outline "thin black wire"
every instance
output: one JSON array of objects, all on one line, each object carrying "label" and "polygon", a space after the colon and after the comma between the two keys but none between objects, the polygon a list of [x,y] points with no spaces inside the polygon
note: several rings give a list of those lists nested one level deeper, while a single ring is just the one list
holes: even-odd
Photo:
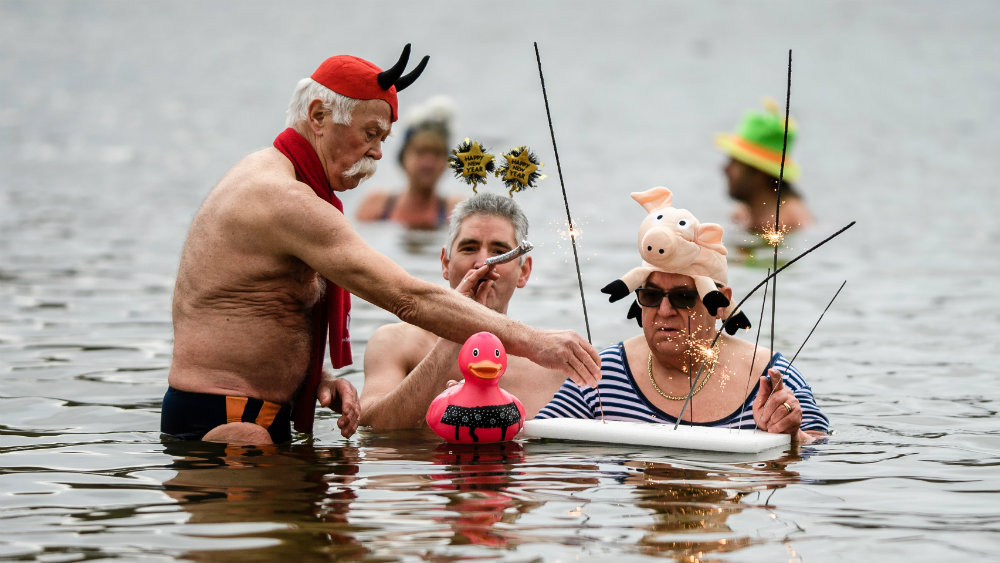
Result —
[{"label": "thin black wire", "polygon": [[[561,189],[567,218],[568,228],[572,245],[574,259],[583,311],[588,342],[592,344],[591,334],[579,262],[575,238],[574,225],[571,218],[561,167],[547,95],[537,42],[533,42],[546,112]],[[599,387],[596,387],[601,415],[601,420],[604,421],[603,404]]]},{"label": "thin black wire", "polygon": [[[694,386],[692,382],[692,376],[693,368],[692,359],[694,352],[694,338],[691,331],[691,315],[688,315],[687,339],[688,349],[688,370],[687,370],[689,381],[689,395],[693,397]],[[692,425],[694,423],[693,402],[692,400],[691,405],[690,416]],[[683,410],[681,414],[683,416]]]},{"label": "thin black wire", "polygon": [[585,321],[588,342],[591,342],[591,335],[582,281],[582,277],[578,257],[574,231],[574,224],[571,218],[569,205],[563,178],[549,105],[544,80],[537,42],[533,42],[534,46],[543,96],[552,143],[562,192],[572,246],[581,299]]},{"label": "thin black wire", "polygon": [[[763,315],[766,307],[768,286],[765,283],[764,290],[764,294],[762,298],[762,306],[758,323],[758,327],[757,334],[755,339],[754,348],[747,380],[745,387],[744,397],[748,394],[750,383],[754,374],[753,370],[758,349],[762,323]],[[743,410],[742,408],[739,420],[741,424],[746,411],[744,406]],[[768,270],[768,275],[770,274],[771,270]]]},{"label": "thin black wire", "polygon": [[[846,283],[846,279],[838,289],[825,308],[810,331],[807,335],[798,349],[786,366],[782,374],[782,378],[786,375],[791,366],[815,330],[825,314],[833,303]],[[764,402],[765,407],[770,399],[770,395]]]},{"label": "thin black wire", "polygon": [[[785,164],[789,121],[790,96],[792,64],[792,50],[790,49],[788,53],[788,63],[786,93],[786,101],[783,143],[777,189],[777,197],[775,209],[775,217],[774,232],[775,238],[781,232],[779,219],[781,200],[781,193],[783,185],[783,172]],[[774,350],[776,308],[777,298],[776,283],[776,278],[772,285],[772,300],[770,346],[771,350]],[[773,269],[777,271],[778,257],[778,248],[780,241],[774,241],[773,265]]]},{"label": "thin black wire", "polygon": [[789,362],[784,371],[783,374],[785,374],[797,357],[813,333],[825,314],[846,284],[846,280],[845,280],[831,299],[812,328],[795,354]]}]

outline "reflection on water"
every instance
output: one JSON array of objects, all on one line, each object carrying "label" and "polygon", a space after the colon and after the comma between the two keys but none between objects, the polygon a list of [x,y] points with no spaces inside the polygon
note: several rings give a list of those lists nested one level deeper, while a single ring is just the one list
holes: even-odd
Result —
[{"label": "reflection on water", "polygon": [[355,538],[348,517],[351,504],[357,497],[352,485],[357,478],[360,460],[358,448],[317,449],[307,444],[285,447],[234,447],[216,444],[168,442],[164,451],[176,457],[170,466],[177,474],[163,483],[165,493],[190,515],[185,527],[196,537],[219,535],[246,547],[222,550],[217,545],[204,550],[192,549],[183,556],[196,561],[244,561],[250,558],[264,561],[359,560],[368,552]]},{"label": "reflection on water", "polygon": [[[993,1],[884,3],[618,2],[581,8],[570,2],[516,4],[473,21],[446,3],[338,4],[335,35],[327,17],[329,2],[279,3],[157,3],[154,18],[146,3],[6,0],[0,11],[0,369],[0,559],[34,561],[614,561],[990,561],[1000,556],[995,470],[1000,462],[998,341],[1000,329],[1000,237],[995,180],[1000,174],[996,63],[1000,5]],[[799,122],[797,159],[804,168],[800,187],[820,223],[784,241],[793,256],[855,219],[858,225],[780,274],[774,345],[789,356],[796,350],[843,279],[849,282],[796,360],[837,431],[829,442],[770,458],[586,444],[527,442],[470,449],[444,445],[430,433],[366,434],[344,441],[331,414],[318,412],[316,437],[283,448],[234,448],[160,442],[159,411],[172,350],[171,293],[184,233],[207,191],[237,159],[273,140],[295,81],[334,51],[393,61],[409,38],[432,62],[399,103],[447,92],[459,104],[456,137],[473,136],[499,150],[527,143],[546,164],[539,188],[516,195],[531,220],[533,275],[512,301],[509,315],[540,327],[585,329],[573,256],[567,237],[560,175],[582,235],[576,240],[594,344],[600,348],[637,333],[621,304],[609,304],[598,289],[636,265],[634,228],[641,212],[627,193],[665,184],[697,216],[722,223],[730,214],[713,133],[728,130],[743,110],[784,92],[788,48],[795,49],[791,110]],[[416,276],[443,284],[438,258],[444,232],[405,232],[390,225],[357,225],[365,240]],[[367,336],[393,316],[355,299],[351,324],[355,358],[362,358]],[[539,42],[561,162],[557,173],[531,42]],[[762,253],[756,267],[734,263],[729,276],[738,297],[758,283],[772,262]],[[399,187],[392,137],[372,184]],[[760,291],[743,306],[747,312],[765,311]],[[361,386],[360,363],[340,373]],[[734,256],[742,237],[724,223]],[[771,320],[765,317],[760,342],[769,341]],[[343,195],[349,214],[359,194]]]},{"label": "reflection on water", "polygon": [[[774,490],[799,483],[798,474],[786,467],[802,459],[797,453],[753,462],[686,461],[670,462],[599,456],[577,456],[560,444],[442,444],[428,433],[399,432],[388,435],[362,437],[357,447],[320,448],[307,443],[283,447],[244,447],[166,442],[164,451],[173,459],[165,466],[176,473],[163,482],[163,490],[188,517],[174,533],[181,538],[174,554],[194,561],[314,561],[405,560],[408,556],[452,560],[477,559],[496,549],[548,558],[587,543],[605,544],[629,537],[632,545],[616,549],[647,555],[659,554],[681,559],[737,550],[763,541],[760,526],[775,528],[763,515],[753,529],[730,521],[737,514],[771,511],[768,501]],[[208,546],[199,541],[182,549],[190,539],[218,538],[219,544]]]},{"label": "reflection on water", "polygon": [[689,467],[676,467],[667,463],[645,462],[629,462],[626,466],[633,467],[642,472],[625,480],[635,485],[636,505],[652,511],[657,516],[656,523],[643,527],[650,532],[639,540],[643,553],[668,553],[678,558],[700,558],[712,553],[734,551],[747,547],[760,540],[728,525],[729,518],[742,512],[744,507],[741,501],[746,497],[758,498],[765,493],[763,508],[767,508],[767,499],[776,489],[797,483],[798,473],[786,469],[788,464],[802,460],[797,453],[790,453],[779,458],[753,464],[735,464],[724,471]]}]

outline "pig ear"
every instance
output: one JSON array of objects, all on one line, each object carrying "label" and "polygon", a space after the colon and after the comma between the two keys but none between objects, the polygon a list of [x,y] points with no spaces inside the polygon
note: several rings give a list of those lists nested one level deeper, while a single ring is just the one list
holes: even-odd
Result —
[{"label": "pig ear", "polygon": [[717,252],[723,255],[727,255],[727,251],[722,242],[723,238],[723,229],[720,224],[708,223],[697,225],[695,235],[696,241],[699,245]]},{"label": "pig ear", "polygon": [[667,187],[658,186],[642,192],[635,192],[631,193],[631,197],[641,205],[645,209],[650,212],[658,209],[672,205],[672,193]]}]

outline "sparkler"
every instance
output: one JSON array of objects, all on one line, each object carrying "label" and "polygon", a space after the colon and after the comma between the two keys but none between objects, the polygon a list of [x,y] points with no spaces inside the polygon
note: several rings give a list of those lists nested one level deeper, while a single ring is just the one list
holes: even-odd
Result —
[{"label": "sparkler", "polygon": [[[786,93],[786,106],[782,149],[777,188],[774,230],[769,234],[778,239],[779,244],[784,233],[781,228],[779,220],[783,174],[786,156],[788,132],[790,99],[792,56],[792,50],[789,48]],[[772,289],[771,331],[770,338],[770,349],[774,351],[775,326],[777,291],[776,277]],[[773,269],[778,270],[778,244],[773,242],[774,246],[773,259]],[[776,236],[780,233],[781,237]]]},{"label": "sparkler", "polygon": [[[579,241],[583,237],[587,227],[587,223],[586,219],[580,220],[575,220],[573,225],[569,226],[564,218],[562,221],[556,220],[549,221],[549,225],[555,232],[558,236],[554,240],[556,247],[559,251],[565,251],[572,246],[571,240]],[[585,253],[581,252],[581,260],[587,260],[590,258]]]},{"label": "sparkler", "polygon": [[[588,342],[592,343],[589,322],[588,318],[580,268],[574,233],[574,223],[571,217],[561,167],[547,95],[537,42],[533,42],[540,81],[554,153],[567,218],[567,224],[572,244],[575,264],[584,316]],[[598,395],[602,416],[602,422],[604,419],[603,408],[598,387]]]},{"label": "sparkler", "polygon": [[767,229],[761,233],[762,238],[764,239],[766,243],[774,247],[776,252],[778,246],[783,242],[785,235],[789,232],[790,227],[785,226],[779,228]]},{"label": "sparkler", "polygon": [[[691,323],[695,313],[687,318],[688,327],[683,336],[677,337],[684,347],[683,355],[687,362],[681,365],[681,372],[688,375],[689,392],[686,398],[689,399],[704,386],[717,368],[720,356],[720,350],[715,345],[717,340],[708,345],[702,344],[691,329]],[[700,376],[706,365],[711,365],[710,372],[702,383],[698,384]],[[728,377],[723,366],[723,372],[719,377],[724,387]],[[696,375],[692,379],[693,366],[696,362],[701,366]],[[694,417],[692,401],[690,414],[692,422]],[[674,341],[674,338],[668,337],[667,341]],[[682,408],[680,417],[683,416],[684,408]],[[666,396],[673,399],[674,397]]]},{"label": "sparkler", "polygon": [[568,231],[571,239],[582,304],[584,313],[588,342],[591,342],[591,336],[582,282],[582,278],[575,240],[575,225],[571,216],[558,153],[547,95],[537,42],[533,42],[534,46],[543,96],[553,147],[567,218]]},{"label": "sparkler", "polygon": [[[687,369],[686,371],[688,376],[689,390],[688,398],[692,398],[694,394],[694,389],[695,389],[691,373],[693,371],[692,364],[692,346],[695,342],[691,330],[691,316],[688,316],[687,323],[687,332],[688,346],[685,351],[687,356]],[[692,401],[691,408],[691,418],[693,423],[694,418],[694,414],[693,412],[694,406]]]},{"label": "sparkler", "polygon": [[[700,367],[698,374],[699,376],[707,364],[712,366],[708,375],[706,375],[705,384],[715,370],[718,363],[719,351],[711,346],[706,346],[697,341],[695,336],[691,332],[691,315],[688,318],[688,346],[685,352],[687,359],[687,371],[689,382],[689,398],[693,396],[698,388],[694,387],[698,380],[698,376],[692,379],[693,363],[700,362]],[[694,421],[693,402],[692,402],[690,414],[692,422]]]},{"label": "sparkler", "polygon": [[[701,343],[698,338],[691,330],[691,319],[689,316],[688,323],[688,329],[682,336],[670,337],[665,338],[669,342],[677,342],[683,345],[683,354],[687,362],[681,365],[681,371],[684,373],[689,373],[691,364],[696,363],[710,363],[717,360],[718,352],[712,346]],[[690,316],[694,317],[695,313]]]},{"label": "sparkler", "polygon": [[699,344],[695,344],[692,354],[696,360],[703,363],[708,362],[712,362],[717,360],[717,352],[712,347]]},{"label": "sparkler", "polygon": [[[762,325],[762,321],[767,300],[767,284],[764,285],[764,294],[762,298],[761,310],[759,320],[757,325],[758,329],[754,344],[754,348],[750,364],[750,373],[748,373],[747,381],[745,388],[744,396],[748,395],[750,382],[752,380],[753,372],[753,367],[755,363],[758,349],[760,334],[760,328]],[[740,422],[741,424],[745,413],[745,408],[741,413],[740,418]],[[768,275],[770,275],[771,270],[768,268]]]},{"label": "sparkler", "polygon": [[567,239],[574,240],[582,235],[582,231],[578,225],[574,224],[567,224],[562,226],[557,230],[560,236]]}]

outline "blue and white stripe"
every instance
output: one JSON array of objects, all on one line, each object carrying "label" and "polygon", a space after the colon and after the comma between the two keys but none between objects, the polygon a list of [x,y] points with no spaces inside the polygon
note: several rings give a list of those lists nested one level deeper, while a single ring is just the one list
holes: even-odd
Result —
[{"label": "blue and white stripe", "polygon": [[[601,403],[605,419],[614,420],[668,423],[676,423],[676,418],[655,407],[639,391],[625,359],[623,342],[604,349],[601,353],[602,378],[599,384],[600,400],[596,389],[579,386],[567,379],[549,403],[537,414],[536,418],[569,418],[592,419],[601,418]],[[817,430],[829,434],[829,420],[817,406],[811,389],[799,371],[780,353],[775,353],[768,368],[777,367],[784,375],[784,383],[799,401],[802,411],[802,430]],[[704,426],[735,428],[755,428],[752,410],[752,405],[759,389],[759,381],[741,407],[726,417],[716,421],[694,424]]]}]

